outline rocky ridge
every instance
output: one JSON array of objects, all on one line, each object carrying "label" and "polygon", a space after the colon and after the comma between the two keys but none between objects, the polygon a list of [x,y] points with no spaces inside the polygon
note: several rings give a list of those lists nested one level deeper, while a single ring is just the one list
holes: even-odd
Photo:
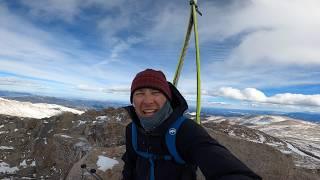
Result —
[{"label": "rocky ridge", "polygon": [[[123,164],[121,157],[125,150],[124,141],[125,126],[130,122],[130,118],[124,109],[120,108],[118,109],[111,108],[100,111],[96,111],[90,110],[80,115],[69,113],[64,113],[60,115],[42,119],[24,118],[2,115],[0,117],[0,179],[94,179],[86,169],[79,167],[84,163],[89,171],[92,168],[96,170],[96,174],[104,179],[112,180],[121,179],[121,172]],[[285,154],[267,143],[262,143],[258,142],[263,136],[266,142],[270,141],[282,143],[283,141],[278,138],[270,136],[260,130],[251,129],[241,125],[231,124],[224,122],[208,122],[204,124],[211,136],[212,136],[225,146],[234,154],[248,166],[265,179],[308,179],[312,180],[319,179],[320,175],[319,169],[310,170],[305,168],[296,166],[291,155],[292,154]],[[102,157],[109,162],[114,162],[109,167],[105,169],[98,163]],[[239,131],[244,137],[232,136],[231,129],[236,135]],[[247,139],[257,139],[256,143]],[[200,174],[198,179],[205,179]]]}]

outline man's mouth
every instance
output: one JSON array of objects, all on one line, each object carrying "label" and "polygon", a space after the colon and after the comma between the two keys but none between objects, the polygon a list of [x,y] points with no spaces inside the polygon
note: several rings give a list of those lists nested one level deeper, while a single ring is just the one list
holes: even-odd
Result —
[{"label": "man's mouth", "polygon": [[146,109],[148,110],[143,110],[143,112],[146,116],[150,116],[156,113],[157,111],[157,109]]}]

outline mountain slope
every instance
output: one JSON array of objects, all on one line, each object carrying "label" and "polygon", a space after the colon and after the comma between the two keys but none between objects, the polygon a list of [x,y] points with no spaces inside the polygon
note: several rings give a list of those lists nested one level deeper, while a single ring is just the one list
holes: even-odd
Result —
[{"label": "mountain slope", "polygon": [[84,112],[78,110],[58,105],[54,104],[37,103],[23,102],[1,98],[0,99],[0,114],[14,116],[22,117],[26,117],[40,119],[60,114],[63,112],[70,112],[76,114],[81,114]]},{"label": "mountain slope", "polygon": [[[290,154],[294,157],[295,165],[309,169],[320,169],[320,125],[316,123],[312,123],[283,116],[265,115],[250,115],[252,116],[233,117],[215,116],[211,116],[207,117],[204,123],[221,123],[230,124],[230,127],[237,127],[233,125],[238,125],[239,128],[226,130],[229,135],[234,136],[256,142],[270,145],[278,149],[282,152],[286,154]],[[261,131],[262,132],[255,132],[248,136],[250,130],[240,131],[240,126],[244,126]],[[277,141],[271,140],[269,136],[278,138],[282,141]]]}]

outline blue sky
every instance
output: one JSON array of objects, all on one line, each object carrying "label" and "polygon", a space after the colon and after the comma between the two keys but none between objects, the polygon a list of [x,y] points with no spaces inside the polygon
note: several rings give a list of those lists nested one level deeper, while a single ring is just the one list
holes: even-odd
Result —
[{"label": "blue sky", "polygon": [[[130,0],[30,0],[19,1],[5,0],[0,2],[0,90],[18,91],[60,97],[103,100],[121,100],[129,102],[130,83],[136,73],[147,68],[159,69],[165,72],[170,82],[173,78],[186,29],[189,15],[189,3],[185,0],[166,1]],[[201,60],[202,92],[203,106],[234,108],[293,111],[309,111],[320,112],[320,10],[320,0],[288,0],[204,0],[197,3],[204,16],[198,16]],[[196,72],[194,42],[192,37],[178,87],[192,106],[194,104],[196,89]]]}]

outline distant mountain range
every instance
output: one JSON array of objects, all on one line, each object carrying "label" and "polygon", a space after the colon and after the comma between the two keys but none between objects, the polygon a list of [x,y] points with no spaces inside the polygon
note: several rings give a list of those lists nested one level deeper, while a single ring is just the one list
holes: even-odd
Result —
[{"label": "distant mountain range", "polygon": [[[85,100],[74,99],[58,98],[54,97],[33,95],[34,94],[20,92],[0,91],[0,96],[7,99],[11,99],[19,101],[26,101],[34,103],[41,103],[56,104],[72,108],[76,108],[81,110],[92,109],[100,110],[105,108],[112,107],[120,107],[128,105],[124,102],[107,101]],[[302,112],[289,112],[291,113],[286,112],[264,111],[251,110],[233,109],[211,108],[205,107],[201,109],[202,116],[208,116],[213,115],[231,117],[243,116],[258,115],[280,115],[312,122],[320,123],[320,113]],[[191,106],[189,109],[189,112],[195,112],[195,108]]]},{"label": "distant mountain range", "polygon": [[[201,115],[204,116],[208,116],[212,115],[230,117],[237,117],[248,116],[265,115],[269,115],[284,116],[292,118],[297,119],[303,120],[311,122],[320,123],[320,113],[302,112],[286,112],[266,111],[251,110],[233,109],[227,109],[211,108],[207,108],[205,107],[201,109]],[[189,111],[191,112],[195,112],[195,108],[190,106]]]},{"label": "distant mountain range", "polygon": [[28,93],[16,92],[4,91],[0,91],[0,97],[7,98],[5,99],[10,99],[20,101],[25,101],[33,103],[41,103],[56,104],[69,107],[72,108],[76,108],[81,110],[92,109],[100,110],[105,108],[112,107],[119,107],[127,105],[123,102],[106,101],[86,100],[74,99],[60,98],[47,96],[43,96],[35,95]]},{"label": "distant mountain range", "polygon": [[47,118],[53,116],[58,115],[64,112],[70,112],[76,114],[81,114],[85,112],[75,109],[55,104],[40,103],[22,102],[15,100],[11,100],[3,98],[0,97],[0,114],[21,117],[25,117],[38,119]]},{"label": "distant mountain range", "polygon": [[[270,146],[278,150],[284,154],[291,154],[293,158],[295,166],[309,169],[313,172],[318,172],[320,165],[320,123],[313,123],[289,117],[283,113],[264,111],[237,110],[231,109],[225,109],[203,108],[201,117],[203,125],[208,128],[213,129],[223,134],[240,139]],[[2,123],[0,127],[0,138],[3,138],[11,133],[14,138],[18,139],[21,135],[16,133],[20,133],[30,132],[20,128],[24,121],[29,122],[39,122],[42,126],[42,133],[38,133],[39,129],[34,128],[34,133],[41,134],[50,134],[55,124],[62,129],[52,136],[60,136],[64,138],[72,138],[72,134],[58,134],[69,132],[69,128],[77,128],[81,125],[90,125],[87,127],[95,127],[102,120],[106,122],[111,120],[104,114],[112,112],[114,121],[119,122],[130,121],[130,118],[126,117],[124,109],[110,108],[96,111],[92,110],[81,111],[74,108],[66,107],[64,104],[80,106],[85,109],[98,109],[110,106],[123,106],[123,103],[112,103],[95,101],[73,100],[66,100],[57,98],[37,96],[16,93],[15,96],[0,98],[0,118]],[[19,140],[14,140],[2,145],[0,149],[8,151],[19,149]],[[191,110],[185,114],[190,118],[195,119],[194,107],[189,109]],[[297,116],[310,117],[308,113],[292,113],[293,116]],[[47,145],[47,135],[38,139]],[[41,126],[27,125],[26,127],[39,127]],[[77,129],[76,132],[85,132],[87,131]],[[25,168],[20,162],[20,168]],[[1,163],[0,165],[0,178],[1,180]],[[32,101],[37,103],[25,102],[25,101]],[[10,164],[2,164],[7,167]],[[231,147],[238,147],[233,144]],[[14,171],[19,171],[15,167]],[[122,124],[123,129],[126,125]],[[63,112],[72,112],[65,114]],[[123,131],[118,129],[120,133]],[[35,158],[28,158],[32,160]],[[17,101],[19,99],[23,101]]]}]

